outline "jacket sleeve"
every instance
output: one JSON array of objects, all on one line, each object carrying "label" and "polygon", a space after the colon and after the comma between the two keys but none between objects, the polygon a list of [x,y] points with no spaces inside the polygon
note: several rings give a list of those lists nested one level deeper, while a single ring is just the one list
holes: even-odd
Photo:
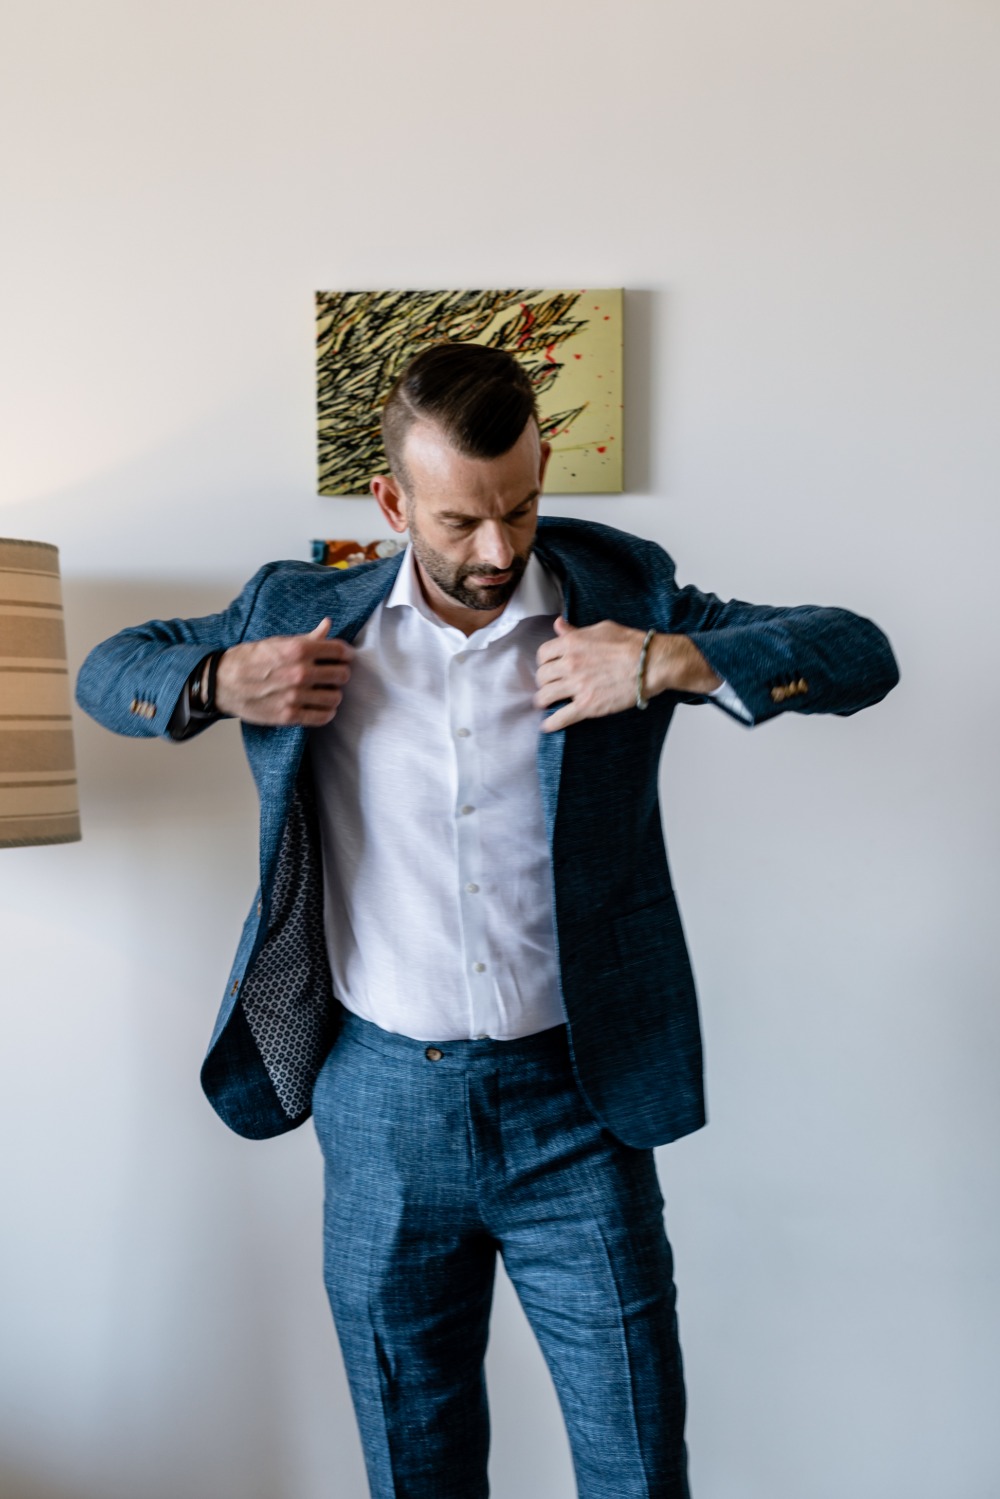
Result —
[{"label": "jacket sleeve", "polygon": [[278,564],[271,563],[259,570],[234,602],[219,613],[191,619],[155,620],[124,630],[95,647],[86,658],[77,679],[76,697],[80,707],[105,727],[120,734],[139,737],[192,737],[214,720],[192,720],[182,736],[170,736],[169,727],[174,711],[196,666],[212,651],[228,648],[243,639],[261,587]]},{"label": "jacket sleeve", "polygon": [[840,608],[808,606],[790,607],[759,606],[736,600],[725,602],[688,585],[675,592],[668,629],[688,636],[718,675],[732,688],[756,725],[785,711],[850,715],[880,701],[899,681],[898,667],[887,637],[873,621]]}]

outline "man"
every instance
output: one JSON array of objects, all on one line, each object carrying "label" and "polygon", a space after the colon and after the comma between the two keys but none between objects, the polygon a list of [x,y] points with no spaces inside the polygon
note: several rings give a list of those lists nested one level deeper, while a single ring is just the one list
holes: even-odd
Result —
[{"label": "man", "polygon": [[852,713],[879,700],[898,680],[892,652],[876,625],[842,610],[761,608],[677,587],[672,562],[657,546],[597,524],[537,519],[549,446],[540,440],[531,385],[516,361],[499,351],[462,343],[425,350],[399,378],[382,415],[389,470],[371,490],[393,530],[411,534],[404,555],[341,573],[288,562],[265,566],[226,611],[203,619],[148,623],[98,646],[80,672],[79,702],[110,729],[186,739],[222,714],[239,717],[261,800],[261,888],[245,927],[202,1075],[212,1105],[240,1134],[263,1138],[314,1117],[326,1164],[325,1274],[376,1499],[482,1499],[487,1490],[488,1417],[482,1372],[496,1253],[499,1249],[549,1364],[565,1416],[581,1499],[685,1499],[684,1395],[671,1266],[651,1148],[704,1123],[700,1041],[693,983],[664,853],[656,781],[663,739],[676,704],[711,700],[749,724],[785,711]]}]

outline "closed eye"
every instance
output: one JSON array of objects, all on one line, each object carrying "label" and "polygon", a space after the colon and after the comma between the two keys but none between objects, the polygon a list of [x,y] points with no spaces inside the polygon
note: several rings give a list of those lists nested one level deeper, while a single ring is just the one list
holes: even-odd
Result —
[{"label": "closed eye", "polygon": [[[482,523],[480,517],[466,516],[456,513],[444,513],[437,518],[449,529],[457,531],[468,531]],[[532,518],[537,494],[531,495],[503,517],[504,524],[517,524]]]}]

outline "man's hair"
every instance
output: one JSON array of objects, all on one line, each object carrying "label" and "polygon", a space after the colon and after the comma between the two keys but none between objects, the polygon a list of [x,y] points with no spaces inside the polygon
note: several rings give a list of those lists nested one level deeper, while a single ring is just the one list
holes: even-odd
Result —
[{"label": "man's hair", "polygon": [[410,427],[419,420],[435,423],[458,451],[471,458],[495,458],[507,452],[517,441],[530,417],[538,418],[534,390],[527,372],[511,354],[500,349],[469,342],[449,342],[428,346],[408,363],[393,385],[382,409],[381,422],[383,443],[391,471],[406,488],[410,483],[403,459],[403,447]]}]

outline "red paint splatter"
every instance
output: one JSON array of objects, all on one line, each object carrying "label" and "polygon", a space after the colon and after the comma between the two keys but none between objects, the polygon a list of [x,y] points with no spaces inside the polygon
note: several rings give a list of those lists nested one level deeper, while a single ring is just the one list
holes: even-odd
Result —
[{"label": "red paint splatter", "polygon": [[546,361],[553,364],[557,362],[553,351],[555,344],[553,343],[545,347],[544,356]]},{"label": "red paint splatter", "polygon": [[606,446],[601,445],[597,447],[597,452],[602,454],[606,452]]},{"label": "red paint splatter", "polygon": [[574,359],[580,360],[582,357],[582,355],[578,353],[574,355]]},{"label": "red paint splatter", "polygon": [[604,315],[603,321],[604,320],[610,320],[610,315]]},{"label": "red paint splatter", "polygon": [[525,329],[518,341],[517,348],[522,348],[530,336],[531,330],[536,320],[536,316],[532,309],[526,304],[521,303],[520,306],[526,320],[525,325]]}]

